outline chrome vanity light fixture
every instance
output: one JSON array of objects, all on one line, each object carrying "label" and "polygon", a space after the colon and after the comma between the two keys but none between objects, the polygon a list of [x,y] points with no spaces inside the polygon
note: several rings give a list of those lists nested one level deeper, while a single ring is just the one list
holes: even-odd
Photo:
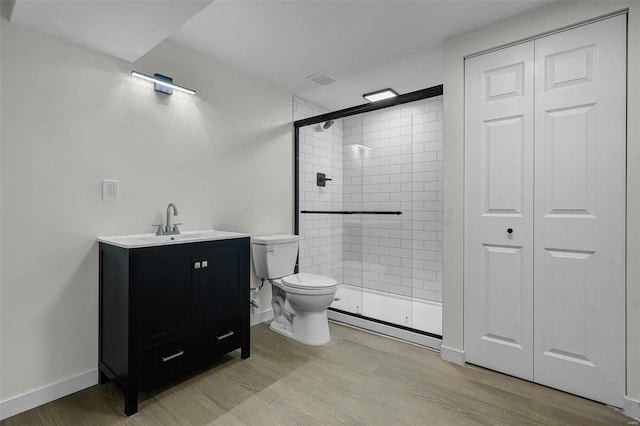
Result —
[{"label": "chrome vanity light fixture", "polygon": [[154,90],[170,95],[176,90],[193,95],[196,93],[195,90],[180,86],[173,83],[173,79],[169,77],[159,74],[155,73],[153,77],[136,71],[131,71],[131,75],[135,77],[140,78],[144,80],[149,81],[154,83]]},{"label": "chrome vanity light fixture", "polygon": [[380,90],[362,95],[366,99],[370,102],[374,102],[394,97],[398,96],[397,92],[390,88]]}]

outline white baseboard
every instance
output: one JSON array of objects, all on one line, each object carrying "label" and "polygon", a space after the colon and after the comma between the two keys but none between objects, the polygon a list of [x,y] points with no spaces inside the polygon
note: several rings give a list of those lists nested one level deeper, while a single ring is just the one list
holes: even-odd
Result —
[{"label": "white baseboard", "polygon": [[441,358],[445,361],[451,362],[460,365],[465,365],[465,361],[464,350],[455,349],[442,345],[441,348]]},{"label": "white baseboard", "polygon": [[94,369],[86,372],[34,390],[11,398],[0,402],[0,421],[15,415],[47,403],[71,394],[95,385],[98,383],[98,369]]},{"label": "white baseboard", "polygon": [[273,319],[273,309],[268,309],[268,310],[260,312],[254,314],[252,313],[250,317],[250,325],[252,326],[265,322],[269,321]]},{"label": "white baseboard", "polygon": [[624,415],[640,420],[640,401],[624,396]]},{"label": "white baseboard", "polygon": [[[23,412],[55,400],[87,388],[98,384],[98,369],[94,369],[86,372],[34,390],[8,399],[0,402],[0,421]],[[268,310],[251,315],[251,326],[256,325],[273,319],[273,309]]]}]

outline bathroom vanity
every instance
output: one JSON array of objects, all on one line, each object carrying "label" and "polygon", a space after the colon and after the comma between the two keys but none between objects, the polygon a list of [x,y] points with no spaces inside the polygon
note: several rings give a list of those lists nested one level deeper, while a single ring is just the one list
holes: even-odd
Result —
[{"label": "bathroom vanity", "polygon": [[99,358],[100,384],[113,380],[124,390],[125,412],[128,416],[137,412],[139,392],[178,378],[205,366],[224,354],[239,348],[243,359],[250,357],[249,309],[249,235],[217,231],[199,231],[170,236],[157,236],[150,234],[99,238],[99,283],[100,287]]}]

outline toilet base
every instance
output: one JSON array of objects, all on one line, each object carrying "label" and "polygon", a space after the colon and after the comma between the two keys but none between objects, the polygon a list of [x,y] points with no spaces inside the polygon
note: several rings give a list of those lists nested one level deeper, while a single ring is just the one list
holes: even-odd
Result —
[{"label": "toilet base", "polygon": [[292,324],[283,317],[276,318],[271,322],[270,329],[275,332],[304,344],[318,346],[327,344],[331,341],[326,310],[321,312],[299,312],[294,315]]}]

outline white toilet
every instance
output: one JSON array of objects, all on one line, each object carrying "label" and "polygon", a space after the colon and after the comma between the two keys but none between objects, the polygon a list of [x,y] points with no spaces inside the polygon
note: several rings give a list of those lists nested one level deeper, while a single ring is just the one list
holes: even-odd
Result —
[{"label": "white toilet", "polygon": [[272,298],[271,302],[274,313],[274,318],[269,329],[305,344],[312,345],[323,345],[331,341],[326,310],[333,301],[337,287],[337,281],[330,277],[306,273],[293,274],[298,253],[299,241],[299,235],[272,235],[274,236],[252,237],[252,251],[254,267],[258,276],[268,280],[272,285]]}]

